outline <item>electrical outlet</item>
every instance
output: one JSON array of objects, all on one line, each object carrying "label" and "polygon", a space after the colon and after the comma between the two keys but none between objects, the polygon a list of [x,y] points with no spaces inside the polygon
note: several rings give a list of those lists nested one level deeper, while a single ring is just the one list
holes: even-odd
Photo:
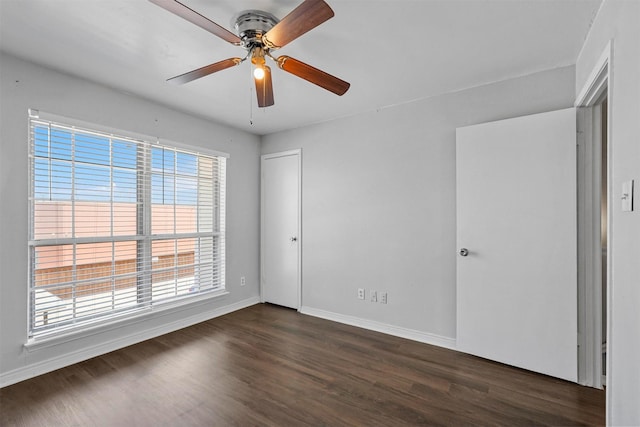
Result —
[{"label": "electrical outlet", "polygon": [[364,300],[365,298],[365,289],[363,288],[358,288],[357,295],[358,295],[358,299]]},{"label": "electrical outlet", "polygon": [[241,276],[240,280],[240,284],[241,286],[245,286],[246,285],[245,276]]},{"label": "electrical outlet", "polygon": [[379,297],[380,295],[380,303],[385,304],[387,304],[387,301],[388,297],[387,292],[380,292]]},{"label": "electrical outlet", "polygon": [[371,297],[371,302],[377,302],[377,292],[374,290],[373,289],[370,293]]}]

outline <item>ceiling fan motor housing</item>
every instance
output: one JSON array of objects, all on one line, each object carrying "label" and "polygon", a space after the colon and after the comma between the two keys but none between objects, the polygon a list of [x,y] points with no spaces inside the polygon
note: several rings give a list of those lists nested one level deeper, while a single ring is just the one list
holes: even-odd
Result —
[{"label": "ceiling fan motor housing", "polygon": [[242,46],[246,49],[250,50],[256,46],[263,46],[262,37],[265,34],[280,21],[273,15],[267,12],[256,10],[245,10],[247,11],[240,12],[235,20],[234,26],[238,35],[242,41]]}]

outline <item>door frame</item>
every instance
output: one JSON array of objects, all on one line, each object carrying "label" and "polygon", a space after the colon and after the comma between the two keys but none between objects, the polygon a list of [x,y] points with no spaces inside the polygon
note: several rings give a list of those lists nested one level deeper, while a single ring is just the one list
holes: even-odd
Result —
[{"label": "door frame", "polygon": [[[582,201],[578,207],[578,215],[581,228],[578,241],[579,259],[579,314],[579,341],[580,349],[578,353],[581,376],[579,383],[601,389],[604,385],[602,379],[602,318],[601,247],[600,228],[601,140],[601,102],[606,95],[607,103],[607,219],[607,256],[606,260],[607,278],[607,300],[606,309],[607,331],[606,383],[610,386],[612,375],[611,339],[612,335],[611,306],[613,288],[612,265],[613,256],[611,211],[613,206],[612,171],[612,131],[612,63],[613,45],[611,40],[605,48],[577,97],[574,105],[579,108],[582,125],[579,129],[578,141],[582,149],[582,156],[578,160],[583,173],[578,180],[578,191],[582,196]],[[607,386],[606,393],[606,419],[610,421],[611,394]]]},{"label": "door frame", "polygon": [[297,280],[298,302],[297,311],[300,311],[302,306],[302,210],[302,148],[267,154],[261,155],[261,170],[260,174],[261,178],[260,187],[261,194],[260,225],[260,301],[264,304],[264,259],[265,223],[264,212],[265,186],[263,177],[263,173],[265,161],[276,158],[292,156],[297,156],[298,164],[298,198],[297,221],[297,264]]}]

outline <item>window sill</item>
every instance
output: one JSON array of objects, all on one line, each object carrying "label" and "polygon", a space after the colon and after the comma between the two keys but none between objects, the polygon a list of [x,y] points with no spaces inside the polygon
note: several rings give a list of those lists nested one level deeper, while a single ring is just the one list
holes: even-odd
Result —
[{"label": "window sill", "polygon": [[94,325],[87,325],[81,328],[53,333],[30,339],[23,345],[27,352],[31,352],[73,341],[82,339],[109,331],[149,320],[151,315],[166,315],[202,305],[229,295],[228,290],[219,290],[207,294],[194,297],[187,300],[178,301],[161,305],[156,307],[150,307],[133,315],[127,316],[119,319],[115,319]]}]

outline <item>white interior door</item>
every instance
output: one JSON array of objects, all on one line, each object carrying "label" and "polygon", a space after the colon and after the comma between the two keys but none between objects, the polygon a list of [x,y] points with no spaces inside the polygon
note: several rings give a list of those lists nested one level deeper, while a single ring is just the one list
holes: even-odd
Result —
[{"label": "white interior door", "polygon": [[261,237],[261,288],[263,301],[298,309],[300,305],[300,167],[300,150],[266,155],[261,158],[262,184],[261,208],[262,212]]},{"label": "white interior door", "polygon": [[466,247],[468,254],[457,256],[457,347],[462,351],[522,368],[573,381],[577,381],[577,254],[576,193],[576,113],[574,108],[467,127],[457,129],[456,161],[457,169],[457,241],[459,250]]}]

